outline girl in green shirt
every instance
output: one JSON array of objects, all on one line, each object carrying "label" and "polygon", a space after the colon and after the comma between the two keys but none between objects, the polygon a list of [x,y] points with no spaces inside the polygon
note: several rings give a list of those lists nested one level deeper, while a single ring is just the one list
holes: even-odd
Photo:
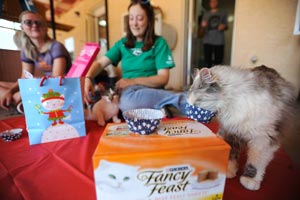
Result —
[{"label": "girl in green shirt", "polygon": [[104,68],[110,64],[116,66],[121,61],[122,78],[116,82],[116,89],[121,90],[120,104],[120,108],[123,112],[127,110],[139,108],[149,108],[160,109],[168,105],[172,105],[184,113],[186,101],[185,93],[175,93],[162,89],[168,83],[170,71],[175,65],[172,54],[164,38],[155,35],[154,28],[155,17],[153,8],[148,0],[132,0],[128,8],[129,15],[128,26],[128,30],[126,36],[117,41],[111,49],[103,56],[93,63],[86,76],[85,85],[85,100],[88,104],[91,102],[90,93],[94,94],[94,89],[93,84],[90,78],[95,76],[101,72]]}]

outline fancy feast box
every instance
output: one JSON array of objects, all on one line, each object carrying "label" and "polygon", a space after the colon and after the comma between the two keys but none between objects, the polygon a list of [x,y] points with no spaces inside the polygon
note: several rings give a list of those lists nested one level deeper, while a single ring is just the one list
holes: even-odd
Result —
[{"label": "fancy feast box", "polygon": [[222,199],[225,183],[230,146],[205,126],[198,122],[190,120],[171,120],[169,121],[162,121],[155,132],[149,135],[141,135],[130,132],[126,123],[115,124],[110,122],[106,127],[93,156],[94,175],[97,199],[105,200],[179,200]]}]

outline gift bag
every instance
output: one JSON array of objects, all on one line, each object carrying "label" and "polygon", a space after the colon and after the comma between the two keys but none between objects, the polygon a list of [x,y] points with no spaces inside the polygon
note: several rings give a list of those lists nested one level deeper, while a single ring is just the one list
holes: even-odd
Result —
[{"label": "gift bag", "polygon": [[69,71],[66,76],[67,77],[80,77],[85,76],[88,70],[95,59],[100,49],[100,45],[96,43],[86,43],[82,50],[80,51],[79,55],[73,63]]},{"label": "gift bag", "polygon": [[21,79],[18,80],[23,105],[30,145],[49,142],[85,136],[86,133],[84,117],[82,96],[79,78],[47,77],[41,77],[43,78]]}]

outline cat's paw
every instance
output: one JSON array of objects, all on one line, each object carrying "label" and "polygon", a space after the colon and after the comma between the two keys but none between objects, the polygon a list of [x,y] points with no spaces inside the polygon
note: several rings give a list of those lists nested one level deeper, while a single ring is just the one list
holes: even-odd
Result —
[{"label": "cat's paw", "polygon": [[244,176],[241,176],[240,179],[240,183],[246,188],[250,190],[259,190],[260,188],[261,182],[252,178]]},{"label": "cat's paw", "polygon": [[112,121],[115,123],[121,123],[121,120],[119,119],[117,120]]},{"label": "cat's paw", "polygon": [[121,119],[120,119],[117,117],[113,117],[112,119],[114,123],[121,123]]},{"label": "cat's paw", "polygon": [[238,164],[236,160],[229,160],[228,167],[226,175],[227,178],[234,178],[237,174],[238,168]]}]

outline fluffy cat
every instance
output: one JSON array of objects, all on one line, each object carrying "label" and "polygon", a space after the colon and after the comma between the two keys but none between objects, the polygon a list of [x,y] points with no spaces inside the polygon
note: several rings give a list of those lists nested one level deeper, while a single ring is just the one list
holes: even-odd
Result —
[{"label": "fluffy cat", "polygon": [[96,191],[98,199],[105,200],[119,200],[123,199],[138,200],[146,199],[147,192],[145,190],[142,186],[142,183],[137,180],[137,174],[139,167],[135,166],[128,165],[120,163],[103,160],[101,161],[98,168],[94,171],[94,175],[96,187]]},{"label": "fluffy cat", "polygon": [[85,119],[96,120],[99,126],[105,126],[108,121],[112,119],[113,123],[119,123],[122,121],[118,118],[119,110],[119,95],[114,93],[114,91],[110,89],[109,94],[107,95],[103,95],[100,100],[96,102],[93,106],[91,110],[89,108],[86,112],[85,115]]},{"label": "fluffy cat", "polygon": [[218,133],[226,141],[231,145],[231,148],[227,177],[231,178],[236,176],[238,169],[238,160],[241,147],[247,145],[247,160],[240,182],[244,187],[250,190],[259,190],[267,166],[272,159],[275,151],[279,148],[280,144],[279,140],[283,126],[292,112],[296,101],[296,97],[294,89],[291,84],[286,81],[273,69],[263,66],[256,67],[252,69],[242,69],[226,66],[216,66],[210,69],[206,68],[197,71],[192,85],[187,94],[187,102],[194,105],[213,111],[217,111],[217,116],[220,126]]}]

